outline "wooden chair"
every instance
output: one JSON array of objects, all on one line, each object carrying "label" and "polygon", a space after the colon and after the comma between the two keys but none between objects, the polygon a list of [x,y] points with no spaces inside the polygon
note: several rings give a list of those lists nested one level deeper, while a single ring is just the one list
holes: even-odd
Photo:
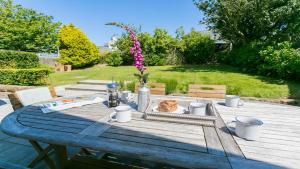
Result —
[{"label": "wooden chair", "polygon": [[[166,85],[163,83],[148,83],[148,87],[150,88],[150,93],[156,95],[165,95]],[[138,93],[138,90],[140,85],[137,82],[135,85],[135,93]]]},{"label": "wooden chair", "polygon": [[27,106],[36,103],[50,100],[51,98],[52,100],[52,96],[48,87],[38,87],[40,88],[35,88],[26,90],[16,91],[16,95],[19,99],[23,106]]},{"label": "wooden chair", "polygon": [[67,72],[71,72],[72,70],[72,65],[64,65],[64,71]]},{"label": "wooden chair", "polygon": [[225,98],[226,90],[226,86],[224,85],[208,85],[194,84],[190,84],[189,87],[188,92],[188,96],[194,97],[211,98]]},{"label": "wooden chair", "polygon": [[63,64],[59,63],[55,63],[55,71],[58,72],[64,72],[65,70],[65,66]]}]

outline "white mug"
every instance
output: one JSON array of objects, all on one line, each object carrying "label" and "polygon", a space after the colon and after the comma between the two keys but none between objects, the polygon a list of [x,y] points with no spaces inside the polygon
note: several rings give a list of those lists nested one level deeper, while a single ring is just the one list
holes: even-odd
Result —
[{"label": "white mug", "polygon": [[110,118],[110,120],[114,122],[114,121],[121,122],[127,122],[131,120],[131,107],[129,106],[119,106],[115,108],[115,112],[111,113]]},{"label": "white mug", "polygon": [[190,114],[199,115],[205,116],[206,114],[206,104],[205,104],[198,102],[191,102],[188,108],[189,108],[189,110]]},{"label": "white mug", "polygon": [[121,100],[126,103],[127,102],[133,99],[133,93],[132,95],[131,91],[122,91],[121,94]]},{"label": "white mug", "polygon": [[235,107],[242,106],[243,104],[243,102],[241,101],[239,96],[237,95],[226,95],[225,98],[225,105],[229,107]]}]

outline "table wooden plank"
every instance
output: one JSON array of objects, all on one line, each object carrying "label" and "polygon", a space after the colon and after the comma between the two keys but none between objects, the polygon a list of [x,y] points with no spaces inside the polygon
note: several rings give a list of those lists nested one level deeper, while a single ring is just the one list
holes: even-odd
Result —
[{"label": "table wooden plank", "polygon": [[225,153],[222,145],[220,141],[216,131],[214,127],[203,127],[204,132],[205,136],[206,144],[207,144],[208,152],[211,154],[222,156],[225,156]]},{"label": "table wooden plank", "polygon": [[99,137],[96,140],[95,137],[85,136],[87,137],[82,138],[82,143],[88,147],[92,147],[98,150],[106,152],[114,152],[123,156],[129,156],[133,158],[141,159],[158,162],[166,163],[182,167],[195,168],[222,168],[226,169],[226,168],[230,169],[231,167],[226,157],[216,156],[205,153],[168,148],[166,147],[162,148],[159,146],[150,145],[144,144],[125,141],[114,139]]},{"label": "table wooden plank", "polygon": [[[95,122],[95,118],[97,119],[99,117],[103,117],[101,116],[96,116],[98,117],[92,116],[94,117],[88,116],[82,116],[70,115],[66,115],[62,114],[59,116],[47,116],[49,115],[45,116],[30,114],[23,114],[20,116],[31,116],[31,118],[36,118],[44,120],[44,119],[58,121],[55,119],[57,119],[63,122],[64,121],[69,121],[70,123],[74,123],[78,124],[83,123],[87,123],[89,125],[90,123],[94,123]],[[72,122],[73,121],[75,122]]]},{"label": "table wooden plank", "polygon": [[93,124],[86,128],[82,131],[80,133],[81,135],[98,136],[102,134],[104,132],[112,126],[107,122],[109,120],[109,116],[104,116],[106,117],[103,117],[98,120]]},{"label": "table wooden plank", "polygon": [[242,139],[239,139],[235,137],[235,139],[240,146],[248,146],[260,148],[270,148],[278,150],[286,151],[287,150],[291,152],[295,152],[300,153],[300,146],[295,146],[279,144],[272,142],[273,143],[269,142],[265,142],[255,141],[250,142]]},{"label": "table wooden plank", "polygon": [[227,156],[232,157],[240,157],[238,158],[244,157],[243,153],[236,142],[235,141],[233,137],[230,133],[230,132],[227,128],[227,127],[222,119],[221,119],[217,109],[214,106],[217,116],[220,118],[217,118],[216,123],[216,130],[222,144],[224,149]]},{"label": "table wooden plank", "polygon": [[164,131],[173,131],[185,133],[194,134],[203,135],[203,130],[201,126],[189,125],[182,124],[176,123],[172,123],[153,121],[141,119],[139,121],[138,119],[134,119],[129,123],[114,123],[114,126],[118,126],[123,127],[123,126],[144,128],[153,129]]},{"label": "table wooden plank", "polygon": [[289,159],[299,160],[300,162],[300,157],[298,152],[289,151],[289,149],[283,150],[279,150],[272,148],[258,147],[254,147],[242,145],[240,145],[240,146],[243,151],[244,152],[255,153],[263,155],[267,155],[279,157]]},{"label": "table wooden plank", "polygon": [[46,121],[52,121],[63,122],[73,124],[86,125],[90,125],[95,122],[94,120],[90,120],[83,118],[76,118],[78,119],[71,118],[73,119],[67,118],[51,117],[52,116],[45,117],[47,116],[36,116],[29,114],[20,114],[19,117],[24,117],[34,119]]},{"label": "table wooden plank", "polygon": [[22,125],[27,126],[34,128],[42,129],[46,131],[45,132],[48,130],[63,132],[70,133],[78,133],[82,131],[82,129],[67,127],[69,128],[64,127],[54,126],[50,125],[42,124],[27,122],[21,122]]},{"label": "table wooden plank", "polygon": [[266,164],[277,166],[280,166],[281,168],[298,169],[300,165],[300,161],[298,160],[273,156],[269,154],[268,155],[248,152],[246,152],[244,153],[248,160],[249,159],[256,160],[264,162]]},{"label": "table wooden plank", "polygon": [[167,147],[172,148],[183,150],[195,151],[200,152],[207,152],[207,150],[206,145],[204,139],[203,141],[198,143],[198,145],[191,144],[187,142],[188,143],[182,142],[176,142],[171,140],[161,139],[157,139],[158,136],[154,136],[148,135],[148,137],[144,137],[139,135],[134,136],[126,135],[126,133],[122,135],[123,134],[118,134],[108,133],[104,132],[101,136],[107,138],[120,140],[129,142],[138,143],[144,144],[148,146],[148,145],[152,145],[159,146],[163,148]]},{"label": "table wooden plank", "polygon": [[252,169],[256,168],[261,169],[282,169],[287,167],[276,165],[269,163],[253,160],[247,160],[243,158],[232,157],[228,157],[229,160],[232,167],[232,169]]},{"label": "table wooden plank", "polygon": [[204,136],[200,135],[195,135],[183,133],[179,133],[171,132],[171,133],[153,130],[152,129],[138,128],[126,128],[122,127],[122,128],[112,126],[112,127],[107,130],[106,132],[110,133],[121,134],[126,133],[127,135],[131,135],[133,136],[138,135],[142,135],[145,137],[146,137],[150,134],[155,135],[160,139],[171,139],[175,141],[180,141],[178,142],[184,141],[182,142],[188,141],[193,144],[197,144],[199,141],[203,141],[204,140]]},{"label": "table wooden plank", "polygon": [[67,127],[68,129],[68,127],[80,129],[84,129],[88,126],[87,125],[79,124],[67,123],[65,122],[51,121],[38,120],[36,119],[23,117],[19,117],[18,120],[21,123],[25,122],[41,124],[49,125],[54,126],[63,127]]}]

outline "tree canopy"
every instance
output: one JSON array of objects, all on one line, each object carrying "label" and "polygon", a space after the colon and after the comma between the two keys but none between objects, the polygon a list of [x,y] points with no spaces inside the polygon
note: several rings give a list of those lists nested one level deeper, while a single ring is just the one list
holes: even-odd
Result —
[{"label": "tree canopy", "polygon": [[57,34],[60,23],[58,22],[53,22],[52,16],[48,16],[42,13],[38,13],[32,9],[25,8],[20,5],[13,5],[13,0],[0,0],[0,49],[15,50],[25,51],[40,52],[51,52],[56,51]]},{"label": "tree canopy", "polygon": [[78,68],[87,66],[92,65],[99,62],[100,57],[100,53],[99,50],[94,43],[91,42],[88,38],[80,29],[76,27],[72,24],[68,25],[63,25],[59,32],[59,48],[60,56],[58,59],[59,62],[63,64],[69,64],[73,66],[74,68]]},{"label": "tree canopy", "polygon": [[255,40],[272,41],[278,42],[287,40],[293,42],[299,39],[300,31],[300,0],[194,0],[194,2],[199,9],[204,12],[204,18],[203,23],[207,24],[210,29],[221,34],[222,37],[231,41],[235,44],[244,44]]}]

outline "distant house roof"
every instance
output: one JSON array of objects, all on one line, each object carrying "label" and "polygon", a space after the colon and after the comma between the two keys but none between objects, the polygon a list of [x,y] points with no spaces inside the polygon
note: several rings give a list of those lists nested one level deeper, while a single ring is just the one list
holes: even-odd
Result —
[{"label": "distant house roof", "polygon": [[225,39],[221,38],[220,34],[210,31],[201,31],[201,33],[209,35],[211,39],[215,41],[216,44],[230,44],[231,42]]},{"label": "distant house roof", "polygon": [[99,49],[100,53],[103,53],[113,51],[107,46],[97,46]]}]

